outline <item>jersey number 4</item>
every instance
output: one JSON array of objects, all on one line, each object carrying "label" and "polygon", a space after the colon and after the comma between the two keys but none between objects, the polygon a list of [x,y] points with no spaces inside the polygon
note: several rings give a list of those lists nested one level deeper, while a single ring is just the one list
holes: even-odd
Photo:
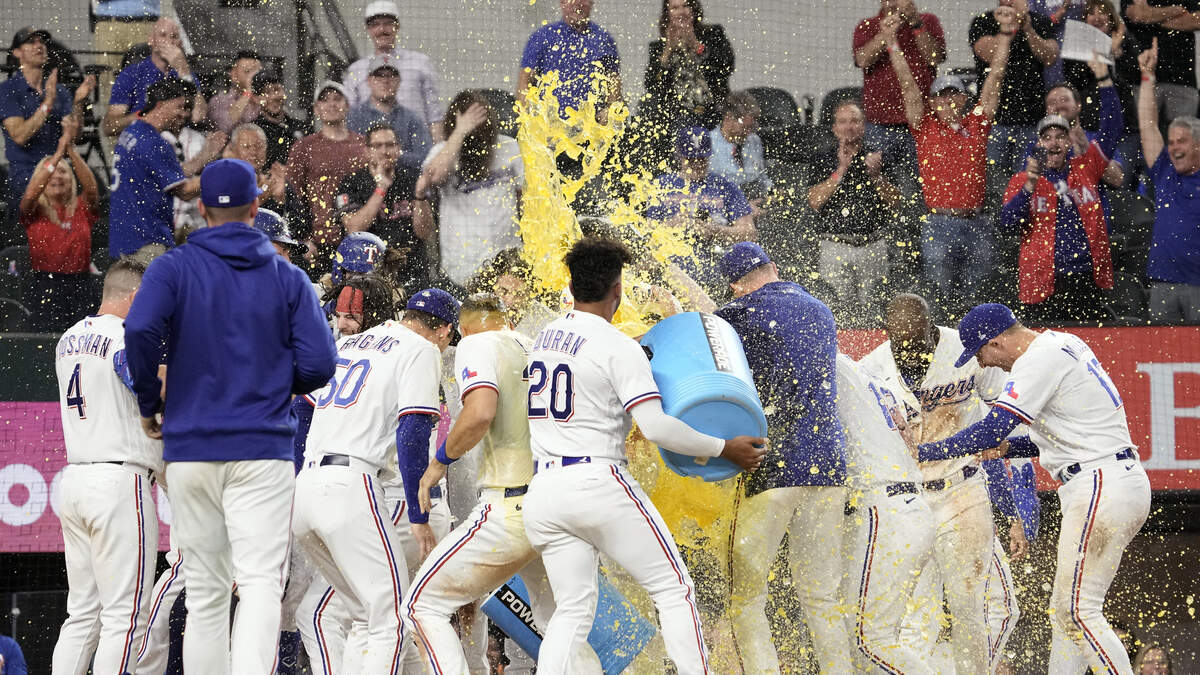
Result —
[{"label": "jersey number 4", "polygon": [[[573,376],[569,366],[565,363],[557,365],[551,372],[543,361],[534,361],[528,366],[527,374],[530,384],[528,399],[528,419],[547,419],[547,412],[558,422],[568,422],[573,415],[574,394],[573,387]],[[550,396],[549,409],[535,404],[535,397],[539,397],[548,387]]]},{"label": "jersey number 4", "polygon": [[76,364],[68,382],[65,401],[67,408],[74,408],[80,419],[86,419],[86,401],[81,388],[81,364]]},{"label": "jersey number 4", "polygon": [[363,388],[371,367],[369,360],[363,359],[353,362],[348,359],[339,357],[336,361],[337,370],[327,386],[326,390],[316,403],[316,408],[325,408],[332,404],[336,407],[343,408],[349,407],[356,403]]}]

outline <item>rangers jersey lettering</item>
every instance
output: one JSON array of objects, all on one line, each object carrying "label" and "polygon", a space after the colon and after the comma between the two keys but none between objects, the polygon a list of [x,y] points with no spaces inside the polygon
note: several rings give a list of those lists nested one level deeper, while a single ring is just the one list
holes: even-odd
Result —
[{"label": "rangers jersey lettering", "polygon": [[[861,364],[880,378],[888,389],[900,398],[910,424],[918,424],[915,440],[920,443],[941,440],[982,418],[988,410],[988,404],[998,396],[1006,374],[998,368],[981,368],[974,358],[959,369],[953,364],[964,348],[956,330],[937,325],[939,340],[924,378],[911,388],[904,380],[894,360],[890,341],[886,341],[862,359]],[[948,477],[960,472],[963,467],[978,462],[975,457],[970,456],[920,464],[923,480],[929,481]]]}]

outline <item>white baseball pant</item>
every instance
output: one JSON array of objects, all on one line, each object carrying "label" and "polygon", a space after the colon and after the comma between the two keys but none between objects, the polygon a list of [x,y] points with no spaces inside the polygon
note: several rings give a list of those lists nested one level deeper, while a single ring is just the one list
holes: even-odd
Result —
[{"label": "white baseball pant", "polygon": [[997,536],[994,540],[993,550],[987,580],[985,584],[985,613],[988,624],[990,672],[994,673],[1005,655],[1004,650],[1020,616],[1015,584],[1012,577],[1008,557],[1003,548],[1001,538]]},{"label": "white baseball pant", "polygon": [[623,466],[595,462],[542,470],[534,476],[524,501],[525,529],[531,544],[541,555],[557,606],[547,625],[539,655],[538,670],[542,675],[564,675],[579,672],[577,656],[591,629],[598,597],[598,566],[601,553],[623,567],[648,593],[656,606],[666,649],[680,675],[710,672],[693,583],[667,527],[646,493]]},{"label": "white baseball pant", "polygon": [[172,608],[185,587],[182,568],[183,551],[173,547],[166,554],[168,567],[159,577],[152,592],[146,631],[137,653],[137,666],[134,672],[138,675],[160,675],[166,671],[170,642],[170,632],[169,621]]},{"label": "white baseball pant", "polygon": [[850,666],[850,644],[839,602],[839,582],[845,566],[841,558],[846,487],[797,486],[774,488],[742,500],[737,506],[731,558],[731,620],[736,647],[746,675],[777,674],[780,669],[766,613],[767,577],[785,532],[789,539],[789,561],[792,576],[813,642],[817,660],[825,673],[848,673]]},{"label": "white baseball pant", "polygon": [[934,537],[932,511],[920,494],[905,493],[888,496],[884,487],[863,494],[855,511],[844,517],[844,559],[848,564],[844,578],[843,598],[855,608],[847,620],[855,648],[853,670],[824,672],[901,673],[908,675],[934,674],[923,655],[900,639],[900,627],[910,598],[922,569],[932,555]]},{"label": "white baseball pant", "polygon": [[368,625],[367,652],[360,672],[396,674],[400,668],[406,643],[404,630],[399,614],[399,604],[408,581],[408,570],[398,543],[398,534],[384,505],[382,490],[376,477],[351,467],[331,465],[307,467],[297,476],[297,494],[293,528],[298,543],[303,546],[312,561],[346,603],[351,616],[366,617]]},{"label": "white baseball pant", "polygon": [[[289,460],[248,460],[227,462],[170,462],[166,469],[173,507],[173,539],[183,551],[183,569],[187,582],[186,605],[188,613],[184,636],[184,671],[219,675],[272,672],[277,660],[282,597],[289,556],[292,505],[295,482],[294,464]],[[237,616],[230,631],[231,588],[236,577],[239,600]]]},{"label": "white baseball pant", "polygon": [[52,655],[53,674],[82,675],[91,667],[96,674],[121,674],[132,668],[145,629],[156,559],[158,524],[148,471],[131,465],[98,463],[90,464],[70,464],[63,470],[60,511],[68,582],[68,616],[61,629]]},{"label": "white baseball pant", "polygon": [[1069,675],[1084,672],[1089,663],[1095,672],[1110,675],[1130,675],[1132,671],[1126,650],[1103,615],[1103,603],[1126,547],[1141,528],[1149,513],[1151,494],[1148,477],[1136,458],[1119,462],[1114,459],[1076,475],[1058,489],[1062,514],[1055,580],[1051,596],[1052,645],[1048,673]]},{"label": "white baseball pant", "polygon": [[[316,572],[310,580],[295,613],[295,620],[312,667],[317,675],[332,675],[357,672],[366,648],[366,620],[355,620],[346,604],[321,573]],[[409,569],[415,569],[419,561],[419,546],[413,537],[405,518],[405,502],[401,500],[390,503],[391,519],[396,528],[397,540],[403,549]],[[440,540],[449,529],[449,513],[442,500],[434,500],[429,523]],[[402,672],[424,673],[421,656],[415,649],[406,654]]]},{"label": "white baseball pant", "polygon": [[[422,562],[419,543],[413,535],[408,519],[402,485],[396,487],[384,486],[385,502],[392,516],[392,522],[396,526],[399,544],[405,558],[407,568],[411,573],[406,581],[406,589],[410,585],[415,572]],[[367,623],[365,619],[356,617],[352,623],[346,639],[344,655],[342,659],[344,673],[348,674],[361,672],[361,662],[367,650]],[[433,500],[428,522],[437,540],[441,541],[450,531],[451,516],[447,502],[440,498]],[[415,643],[415,637],[406,625],[407,642],[412,643],[405,652],[400,672],[410,675],[421,675],[425,674],[424,660]],[[481,663],[486,664],[486,619],[482,617],[483,627],[467,627],[477,629],[474,635],[484,634],[483,641],[478,649],[469,653],[477,653]],[[403,608],[401,604],[401,621],[404,621]],[[484,667],[481,675],[488,675]],[[471,639],[469,634],[464,639]]]},{"label": "white baseball pant", "polygon": [[[449,621],[451,614],[461,605],[479,600],[519,573],[528,590],[535,623],[544,630],[555,610],[554,598],[542,561],[526,536],[522,511],[523,495],[505,498],[503,489],[481,490],[480,501],[461,525],[439,543],[415,575],[414,582],[404,602],[404,619],[425,648],[429,668],[434,675],[458,675],[488,671],[485,654],[467,655]],[[573,673],[602,673],[599,660],[585,641],[577,655]]]},{"label": "white baseball pant", "polygon": [[923,654],[933,654],[940,631],[943,593],[951,615],[951,637],[956,673],[989,673],[989,634],[984,602],[984,586],[987,579],[995,537],[989,496],[981,472],[941,491],[924,490],[925,499],[932,509],[935,527],[934,555],[926,564],[917,587],[912,608],[902,624],[901,639]]}]

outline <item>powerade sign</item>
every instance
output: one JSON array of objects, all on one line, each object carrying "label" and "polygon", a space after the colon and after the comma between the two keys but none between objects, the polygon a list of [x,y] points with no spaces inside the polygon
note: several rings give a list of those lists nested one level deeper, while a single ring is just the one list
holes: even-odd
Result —
[{"label": "powerade sign", "polygon": [[730,349],[722,335],[722,320],[712,314],[700,313],[700,318],[705,336],[711,351],[716,369],[721,372],[729,373],[733,371]]}]

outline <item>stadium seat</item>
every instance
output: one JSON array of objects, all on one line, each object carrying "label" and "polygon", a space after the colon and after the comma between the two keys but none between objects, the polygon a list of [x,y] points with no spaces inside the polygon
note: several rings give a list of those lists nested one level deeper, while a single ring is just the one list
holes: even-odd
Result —
[{"label": "stadium seat", "polygon": [[771,87],[753,87],[747,90],[756,100],[761,110],[758,122],[758,134],[763,139],[765,157],[768,161],[801,162],[806,161],[812,150],[812,129],[806,122],[804,113],[790,93],[782,89]]}]

